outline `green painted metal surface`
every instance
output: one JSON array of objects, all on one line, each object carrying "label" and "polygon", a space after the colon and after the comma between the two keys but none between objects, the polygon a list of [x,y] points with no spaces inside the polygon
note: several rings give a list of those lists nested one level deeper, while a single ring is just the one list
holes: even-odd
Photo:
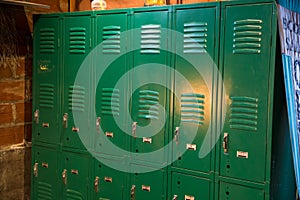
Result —
[{"label": "green painted metal surface", "polygon": [[266,167],[270,170],[270,166],[266,166],[267,137],[269,128],[268,119],[270,111],[269,104],[270,100],[268,94],[273,88],[273,83],[269,83],[269,79],[273,77],[270,73],[270,45],[271,39],[273,4],[253,4],[251,5],[227,6],[224,15],[223,25],[225,29],[225,33],[223,41],[222,51],[224,51],[223,71],[224,77],[224,82],[226,93],[225,100],[227,104],[227,109],[225,123],[222,136],[223,147],[220,153],[221,157],[220,166],[220,175],[257,182],[264,182],[266,175]]},{"label": "green painted metal surface", "polygon": [[60,35],[59,28],[59,16],[53,14],[53,16],[37,18],[34,29],[35,33],[34,42],[34,60],[33,93],[34,98],[33,99],[33,140],[48,143],[57,144],[60,140],[60,134],[59,130],[60,126],[58,122],[60,111],[61,98],[60,91],[60,74],[62,70],[61,59],[61,55],[59,43],[58,43]]}]

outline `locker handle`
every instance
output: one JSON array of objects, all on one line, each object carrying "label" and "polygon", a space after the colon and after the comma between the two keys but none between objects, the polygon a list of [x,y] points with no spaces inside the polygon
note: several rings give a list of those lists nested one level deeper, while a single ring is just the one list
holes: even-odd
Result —
[{"label": "locker handle", "polygon": [[184,199],[187,200],[194,200],[195,199],[194,196],[187,195],[186,194]]},{"label": "locker handle", "polygon": [[79,128],[75,127],[72,127],[72,132],[79,132]]},{"label": "locker handle", "polygon": [[65,168],[62,173],[62,179],[65,186],[67,183],[67,171]]},{"label": "locker handle", "polygon": [[151,187],[149,186],[142,185],[142,190],[145,191],[150,192],[151,191]]},{"label": "locker handle", "polygon": [[114,180],[110,177],[106,177],[104,178],[105,182],[113,183],[111,182]]},{"label": "locker handle", "polygon": [[181,128],[177,127],[175,128],[174,139],[177,145],[179,144],[179,129]]},{"label": "locker handle", "polygon": [[228,142],[229,138],[228,140],[229,136],[228,133],[224,133],[223,140],[223,146],[222,144],[224,152],[224,153],[228,153]]},{"label": "locker handle", "polygon": [[33,168],[33,172],[35,177],[38,177],[38,163],[35,163]]},{"label": "locker handle", "polygon": [[68,126],[68,113],[64,113],[63,118],[63,124],[64,128],[67,128]]},{"label": "locker handle", "polygon": [[47,168],[48,168],[48,163],[43,162],[42,165],[42,167]]},{"label": "locker handle", "polygon": [[49,126],[49,123],[42,123],[42,126],[46,128],[49,128],[50,124]]},{"label": "locker handle", "polygon": [[37,125],[39,122],[39,110],[37,109],[34,113],[34,120]]},{"label": "locker handle", "polygon": [[137,122],[133,122],[132,127],[132,133],[133,137],[136,137],[136,132]]},{"label": "locker handle", "polygon": [[100,123],[101,119],[102,118],[98,117],[96,119],[96,131],[99,132],[100,132]]},{"label": "locker handle", "polygon": [[131,198],[131,200],[134,200],[135,198],[135,192],[136,186],[134,185],[132,185],[130,194]]},{"label": "locker handle", "polygon": [[94,189],[97,194],[99,191],[99,178],[100,177],[96,176],[94,182]]},{"label": "locker handle", "polygon": [[173,200],[178,200],[178,196],[176,195],[174,195],[172,199]]}]

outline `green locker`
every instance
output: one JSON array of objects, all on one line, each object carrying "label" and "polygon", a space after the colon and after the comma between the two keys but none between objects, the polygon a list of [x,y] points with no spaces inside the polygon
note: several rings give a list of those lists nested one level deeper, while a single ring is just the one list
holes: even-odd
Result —
[{"label": "green locker", "polygon": [[62,188],[62,194],[60,194],[60,197],[65,200],[74,200],[80,199],[81,200],[85,200],[89,199],[88,190],[89,192],[89,186],[88,188],[90,173],[91,166],[90,161],[90,157],[86,155],[82,154],[64,151],[65,152],[62,152],[61,169],[60,184],[59,184]]},{"label": "green locker", "polygon": [[133,32],[131,36],[135,38],[132,41],[133,58],[132,63],[132,81],[131,85],[132,89],[131,103],[132,133],[132,151],[136,153],[131,159],[163,164],[167,158],[164,152],[158,156],[152,157],[150,153],[148,157],[141,157],[137,154],[147,153],[162,149],[166,143],[167,137],[167,126],[169,118],[168,100],[170,81],[169,54],[167,50],[169,47],[170,38],[166,29],[170,27],[169,14],[168,9],[153,9],[150,13],[149,9],[138,9],[134,11],[132,23]]},{"label": "green locker", "polygon": [[225,122],[221,138],[222,148],[220,154],[220,175],[256,182],[264,182],[267,176],[266,171],[270,172],[270,166],[266,166],[267,158],[271,159],[267,152],[267,148],[270,143],[269,136],[271,129],[271,125],[269,125],[269,115],[272,114],[272,97],[273,83],[270,82],[273,76],[270,65],[271,61],[271,50],[270,46],[272,39],[272,34],[271,36],[273,17],[275,17],[273,13],[274,6],[271,2],[266,4],[230,5],[225,6],[224,20],[222,25],[225,29],[222,48],[224,52],[223,59],[223,72],[226,97],[225,101],[227,105]]},{"label": "green locker", "polygon": [[144,165],[138,165],[132,164],[131,169],[134,170],[141,170],[139,169],[151,171],[147,173],[132,173],[130,179],[130,184],[127,192],[130,196],[131,197],[127,199],[134,200],[164,200],[167,198],[166,189],[166,169],[160,169],[152,168],[148,166]]},{"label": "green locker", "polygon": [[[73,118],[74,114],[85,119],[89,118],[89,108],[85,105],[89,105],[90,99],[90,84],[88,84],[91,79],[85,80],[87,84],[81,85],[75,83],[77,73],[83,61],[90,51],[91,47],[92,34],[91,33],[91,16],[88,14],[76,15],[68,14],[70,15],[65,15],[63,23],[63,36],[64,38],[63,43],[63,106],[62,110],[63,114],[60,118],[61,125],[63,124],[62,132],[63,136],[62,142],[63,146],[72,147],[74,148],[85,149],[79,136],[80,133],[86,141],[91,137],[88,136],[89,132],[81,133],[80,128],[87,130],[89,127],[78,127],[74,122]],[[90,77],[91,70],[86,72]],[[89,146],[88,141],[83,142]]]},{"label": "green locker", "polygon": [[103,162],[103,160],[110,160],[107,162],[115,162],[120,164],[124,161],[121,159],[116,159],[112,157],[110,158],[103,158],[103,156],[100,160],[98,156],[97,159],[98,157],[97,161],[95,158],[93,181],[92,185],[93,183],[93,199],[106,200],[124,200],[129,199],[124,196],[128,194],[126,194],[127,188],[127,180],[128,174],[111,168],[110,166],[106,166]]},{"label": "green locker", "polygon": [[[176,32],[175,41],[176,48],[175,67],[176,72],[175,77],[175,81],[174,112],[174,117],[173,138],[177,141],[173,147],[173,159],[176,158],[176,162],[172,166],[209,173],[213,169],[213,165],[211,161],[214,157],[214,150],[212,142],[215,133],[213,127],[215,124],[213,110],[213,93],[216,88],[216,83],[214,75],[216,68],[218,54],[215,50],[215,46],[219,44],[216,40],[218,37],[218,26],[215,19],[219,17],[217,9],[213,3],[210,7],[185,6],[179,6],[175,7],[175,28]],[[200,151],[205,146],[210,149],[209,153],[201,155]]]},{"label": "green locker", "polygon": [[58,122],[58,116],[60,112],[60,88],[59,86],[60,82],[59,78],[62,70],[61,59],[61,55],[59,42],[60,36],[60,30],[59,15],[49,15],[46,17],[37,16],[35,19],[34,30],[35,34],[34,41],[34,66],[33,89],[33,111],[34,114],[33,119],[33,140],[47,143],[56,144],[60,141],[60,134],[59,130],[60,126]]},{"label": "green locker", "polygon": [[208,200],[213,199],[213,198],[210,193],[212,189],[211,186],[211,180],[195,176],[178,173],[172,173],[172,188],[171,199],[174,200]]},{"label": "green locker", "polygon": [[34,146],[32,153],[32,179],[31,187],[32,185],[31,199],[37,200],[52,199],[58,199],[58,163],[58,151],[55,149],[39,146]]},{"label": "green locker", "polygon": [[[96,99],[95,103],[97,118],[96,120],[98,124],[95,142],[95,151],[100,153],[111,154],[121,156],[116,152],[108,151],[104,144],[109,142],[120,148],[128,151],[130,150],[129,145],[130,136],[125,133],[130,131],[126,117],[129,105],[125,104],[128,100],[127,93],[129,89],[129,83],[128,76],[126,76],[128,68],[127,62],[128,40],[126,32],[128,24],[128,15],[125,9],[123,12],[104,13],[100,12],[96,19],[96,54],[94,61],[96,76],[95,83]],[[125,76],[122,83],[117,85],[118,82],[124,74]],[[106,139],[102,139],[103,135]]]},{"label": "green locker", "polygon": [[221,182],[220,185],[220,190],[218,199],[221,200],[237,200],[241,199],[246,200],[254,200],[252,199],[259,200],[264,200],[265,198],[265,193],[263,189],[258,189],[244,186],[236,184],[232,184],[224,182]]}]

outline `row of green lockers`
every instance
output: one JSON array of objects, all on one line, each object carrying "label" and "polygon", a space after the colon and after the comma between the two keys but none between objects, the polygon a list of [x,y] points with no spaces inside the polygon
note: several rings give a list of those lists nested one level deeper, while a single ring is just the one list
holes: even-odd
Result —
[{"label": "row of green lockers", "polygon": [[291,199],[295,198],[295,188],[283,97],[281,66],[275,67],[276,21],[276,7],[273,1],[231,1],[185,5],[39,15],[35,17],[34,32],[33,131],[32,194],[32,199],[80,199],[119,200],[123,199],[140,200],[177,199],[191,200],[232,199],[236,200]]}]

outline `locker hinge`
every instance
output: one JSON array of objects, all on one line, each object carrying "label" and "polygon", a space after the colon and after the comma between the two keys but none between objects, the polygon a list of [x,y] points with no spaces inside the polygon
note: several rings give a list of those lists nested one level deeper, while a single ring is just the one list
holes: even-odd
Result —
[{"label": "locker hinge", "polygon": [[67,128],[68,126],[68,113],[64,113],[63,118],[63,124],[64,128]]},{"label": "locker hinge", "polygon": [[34,113],[34,120],[37,125],[39,122],[39,110],[37,109]]},{"label": "locker hinge", "polygon": [[67,171],[65,168],[62,173],[62,180],[65,186],[67,183]]},{"label": "locker hinge", "polygon": [[173,200],[178,200],[178,196],[176,195],[174,195],[172,199]]},{"label": "locker hinge", "polygon": [[174,139],[177,145],[179,144],[179,129],[181,128],[177,127],[175,128]]},{"label": "locker hinge", "polygon": [[97,194],[99,191],[99,178],[100,177],[96,176],[94,182],[94,189]]},{"label": "locker hinge", "polygon": [[101,119],[102,118],[98,117],[96,119],[96,131],[99,132],[100,132],[100,123]]},{"label": "locker hinge", "polygon": [[131,200],[135,200],[135,194],[136,186],[134,185],[132,185],[130,194],[130,198]]},{"label": "locker hinge", "polygon": [[229,137],[228,133],[224,133],[223,140],[223,144],[222,144],[225,155],[226,154],[228,153],[228,137]]},{"label": "locker hinge", "polygon": [[38,163],[35,163],[33,169],[33,173],[35,177],[38,177]]},{"label": "locker hinge", "polygon": [[133,122],[132,127],[132,136],[135,137],[136,137],[136,132],[137,122]]}]

